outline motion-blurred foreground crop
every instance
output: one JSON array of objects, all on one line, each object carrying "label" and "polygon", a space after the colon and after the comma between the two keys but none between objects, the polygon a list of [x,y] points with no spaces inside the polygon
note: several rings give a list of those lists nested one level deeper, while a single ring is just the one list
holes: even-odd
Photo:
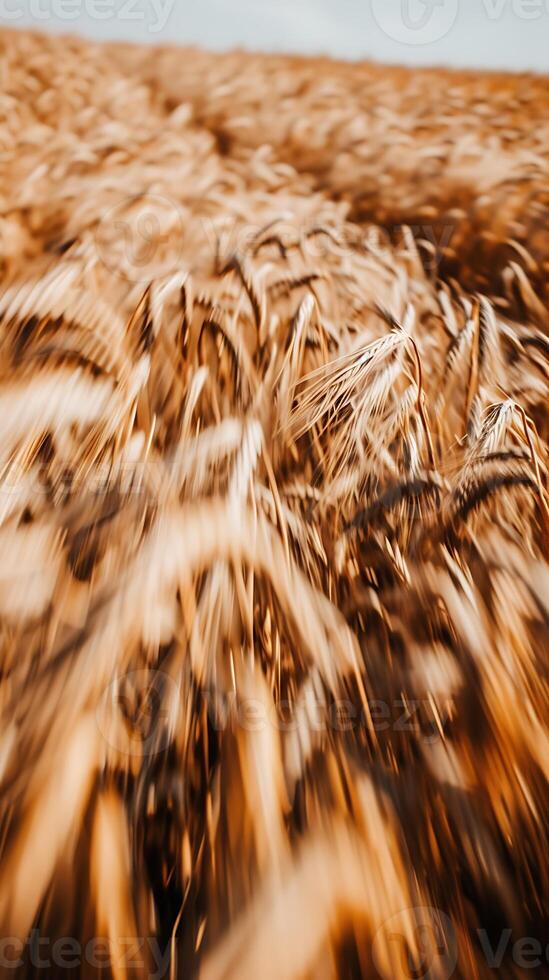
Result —
[{"label": "motion-blurred foreground crop", "polygon": [[106,47],[7,32],[2,37],[1,153],[0,514],[0,959],[5,975],[195,977],[211,980],[374,978],[520,977],[545,968],[543,887],[548,872],[543,823],[548,754],[546,730],[549,510],[547,489],[549,242],[548,79],[391,70],[292,59]]}]

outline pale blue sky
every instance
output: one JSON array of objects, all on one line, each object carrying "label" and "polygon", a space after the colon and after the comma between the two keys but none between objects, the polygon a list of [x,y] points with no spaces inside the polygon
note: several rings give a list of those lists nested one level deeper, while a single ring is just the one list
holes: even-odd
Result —
[{"label": "pale blue sky", "polygon": [[241,46],[259,50],[330,54],[347,58],[368,58],[390,63],[429,64],[549,71],[549,0],[0,0],[0,20],[9,26],[75,33],[98,39],[123,39],[153,43],[195,44],[216,50]]}]

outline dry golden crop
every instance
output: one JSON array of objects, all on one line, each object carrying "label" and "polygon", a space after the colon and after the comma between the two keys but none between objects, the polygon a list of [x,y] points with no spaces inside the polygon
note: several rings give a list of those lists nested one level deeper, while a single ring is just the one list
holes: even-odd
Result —
[{"label": "dry golden crop", "polygon": [[544,820],[548,764],[547,693],[549,504],[547,487],[549,244],[549,79],[396,69],[277,57],[134,48],[6,32],[1,34],[0,290],[0,968],[11,976],[199,977],[206,979],[450,978],[520,977],[537,959],[543,968],[544,883],[549,880]]}]

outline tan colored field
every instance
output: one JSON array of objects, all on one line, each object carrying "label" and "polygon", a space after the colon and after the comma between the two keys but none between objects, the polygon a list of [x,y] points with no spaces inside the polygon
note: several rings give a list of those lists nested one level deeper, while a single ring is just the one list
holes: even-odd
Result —
[{"label": "tan colored field", "polygon": [[359,977],[387,980],[516,977],[547,966],[543,940],[548,872],[546,838],[549,497],[547,491],[549,248],[549,81],[546,77],[475,75],[262,56],[108,46],[4,32],[1,36],[0,303],[0,973],[24,976],[200,977],[204,980],[326,980]]}]

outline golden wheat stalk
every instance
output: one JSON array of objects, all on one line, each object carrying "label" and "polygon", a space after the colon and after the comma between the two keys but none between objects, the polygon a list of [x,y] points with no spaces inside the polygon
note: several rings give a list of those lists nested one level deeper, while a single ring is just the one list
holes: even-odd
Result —
[{"label": "golden wheat stalk", "polygon": [[[277,58],[97,46],[6,32],[1,40],[7,80],[2,103],[0,365],[0,949],[23,976],[36,976],[34,935],[47,950],[49,976],[66,976],[66,937],[78,975],[267,978],[492,976],[486,948],[496,949],[504,929],[538,943],[544,919],[544,810],[547,770],[545,650],[548,633],[547,361],[548,243],[542,222],[549,141],[539,119],[548,102],[546,79],[390,70]],[[502,976],[519,976],[514,944],[502,952]]]}]

